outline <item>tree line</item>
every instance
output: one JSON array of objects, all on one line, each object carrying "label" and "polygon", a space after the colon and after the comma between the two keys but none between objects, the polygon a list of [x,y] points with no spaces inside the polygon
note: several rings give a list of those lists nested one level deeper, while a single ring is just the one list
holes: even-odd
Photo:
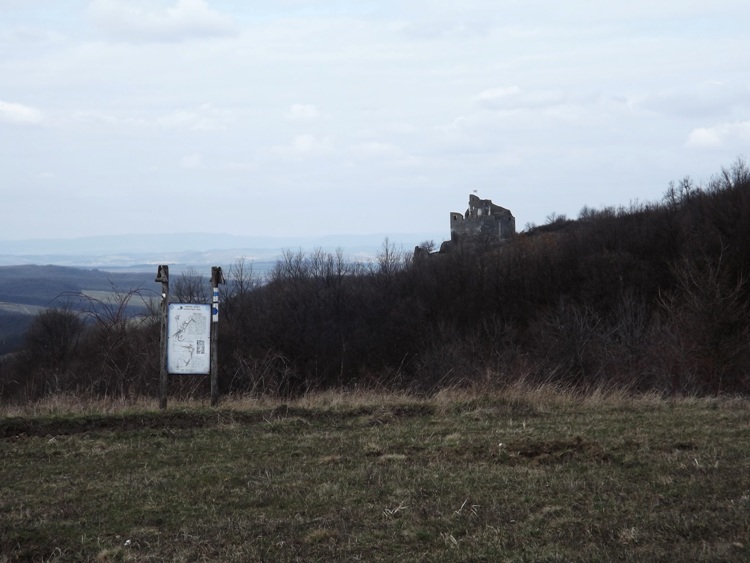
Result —
[{"label": "tree line", "polygon": [[[423,252],[402,251],[386,240],[374,262],[351,262],[342,253],[286,251],[269,274],[257,275],[251,262],[241,260],[230,267],[222,290],[219,342],[219,381],[221,392],[288,395],[329,388],[374,387],[428,393],[447,386],[482,384],[500,386],[517,381],[557,383],[583,388],[612,386],[669,393],[747,393],[750,389],[750,287],[747,282],[750,253],[750,171],[742,159],[701,185],[687,177],[669,185],[661,201],[600,210],[584,207],[575,221],[554,214],[545,225],[530,228],[503,244],[460,244],[447,253],[428,252],[435,244],[425,240]],[[118,302],[92,302],[85,313],[63,308],[47,310],[33,321],[20,350],[0,362],[0,392],[4,399],[25,400],[56,392],[119,396],[158,394],[159,318],[152,300],[145,315],[128,314],[131,299],[145,299],[142,291],[123,292]],[[208,280],[188,271],[172,283],[172,298],[178,302],[210,302]],[[177,377],[170,380],[174,393],[206,393],[206,378]]]}]

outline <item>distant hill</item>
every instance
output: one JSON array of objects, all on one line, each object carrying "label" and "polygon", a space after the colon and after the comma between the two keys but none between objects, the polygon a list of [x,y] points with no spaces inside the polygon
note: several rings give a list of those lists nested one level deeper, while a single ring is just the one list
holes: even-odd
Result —
[{"label": "distant hill", "polygon": [[66,294],[87,291],[129,291],[133,289],[158,290],[158,285],[154,281],[155,273],[118,273],[105,271],[57,266],[22,265],[24,266],[0,266],[0,302],[47,307],[62,304]]},{"label": "distant hill", "polygon": [[159,290],[159,285],[154,280],[154,274],[144,273],[116,273],[97,270],[52,266],[25,265],[0,267],[0,355],[13,350],[22,344],[25,333],[36,314],[50,307],[62,307],[68,305],[79,308],[82,304],[80,300],[75,298],[75,294],[98,292],[106,294],[116,291],[125,292],[138,289],[146,293]]}]

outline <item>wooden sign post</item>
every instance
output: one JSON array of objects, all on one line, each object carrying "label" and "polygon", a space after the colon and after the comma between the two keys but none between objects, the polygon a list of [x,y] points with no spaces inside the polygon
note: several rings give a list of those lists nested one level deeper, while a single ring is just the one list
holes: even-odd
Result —
[{"label": "wooden sign post", "polygon": [[[168,378],[170,374],[205,375],[210,374],[211,406],[217,406],[219,398],[218,373],[218,338],[219,292],[218,285],[225,283],[221,267],[212,267],[211,282],[213,293],[211,305],[169,303],[169,271],[167,265],[160,265],[155,282],[162,282],[161,321],[161,351],[159,389],[160,409],[164,410],[167,406]],[[210,341],[207,347],[206,340]]]},{"label": "wooden sign post", "polygon": [[156,280],[154,281],[162,283],[161,301],[161,329],[160,334],[161,344],[159,390],[159,405],[161,410],[167,409],[167,394],[168,382],[167,359],[167,316],[169,297],[169,269],[168,265],[159,265]]},{"label": "wooden sign post", "polygon": [[219,399],[218,376],[218,329],[219,307],[219,292],[218,285],[226,283],[221,268],[222,267],[212,267],[211,281],[212,289],[212,313],[210,337],[211,357],[210,388],[211,386],[211,406],[217,406]]}]

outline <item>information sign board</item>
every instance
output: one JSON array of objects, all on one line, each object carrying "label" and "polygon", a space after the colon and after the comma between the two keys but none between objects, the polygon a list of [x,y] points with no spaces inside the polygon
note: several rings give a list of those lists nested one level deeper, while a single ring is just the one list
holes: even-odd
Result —
[{"label": "information sign board", "polygon": [[210,305],[196,304],[181,304],[177,303],[168,305],[167,372],[171,374],[210,374],[210,329],[212,312]]}]

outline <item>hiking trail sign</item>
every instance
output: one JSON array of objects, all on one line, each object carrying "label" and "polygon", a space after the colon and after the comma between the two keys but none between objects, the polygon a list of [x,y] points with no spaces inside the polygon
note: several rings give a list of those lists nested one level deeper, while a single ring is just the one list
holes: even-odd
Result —
[{"label": "hiking trail sign", "polygon": [[167,371],[171,374],[187,374],[208,375],[211,371],[210,350],[212,310],[210,305],[173,303],[168,306],[168,320]]},{"label": "hiking trail sign", "polygon": [[155,281],[162,284],[161,300],[159,398],[159,407],[162,411],[167,408],[167,400],[169,375],[210,375],[211,406],[217,406],[219,401],[218,367],[218,341],[219,295],[218,285],[226,283],[221,267],[215,266],[211,269],[212,304],[169,303],[169,265],[159,265]]}]

